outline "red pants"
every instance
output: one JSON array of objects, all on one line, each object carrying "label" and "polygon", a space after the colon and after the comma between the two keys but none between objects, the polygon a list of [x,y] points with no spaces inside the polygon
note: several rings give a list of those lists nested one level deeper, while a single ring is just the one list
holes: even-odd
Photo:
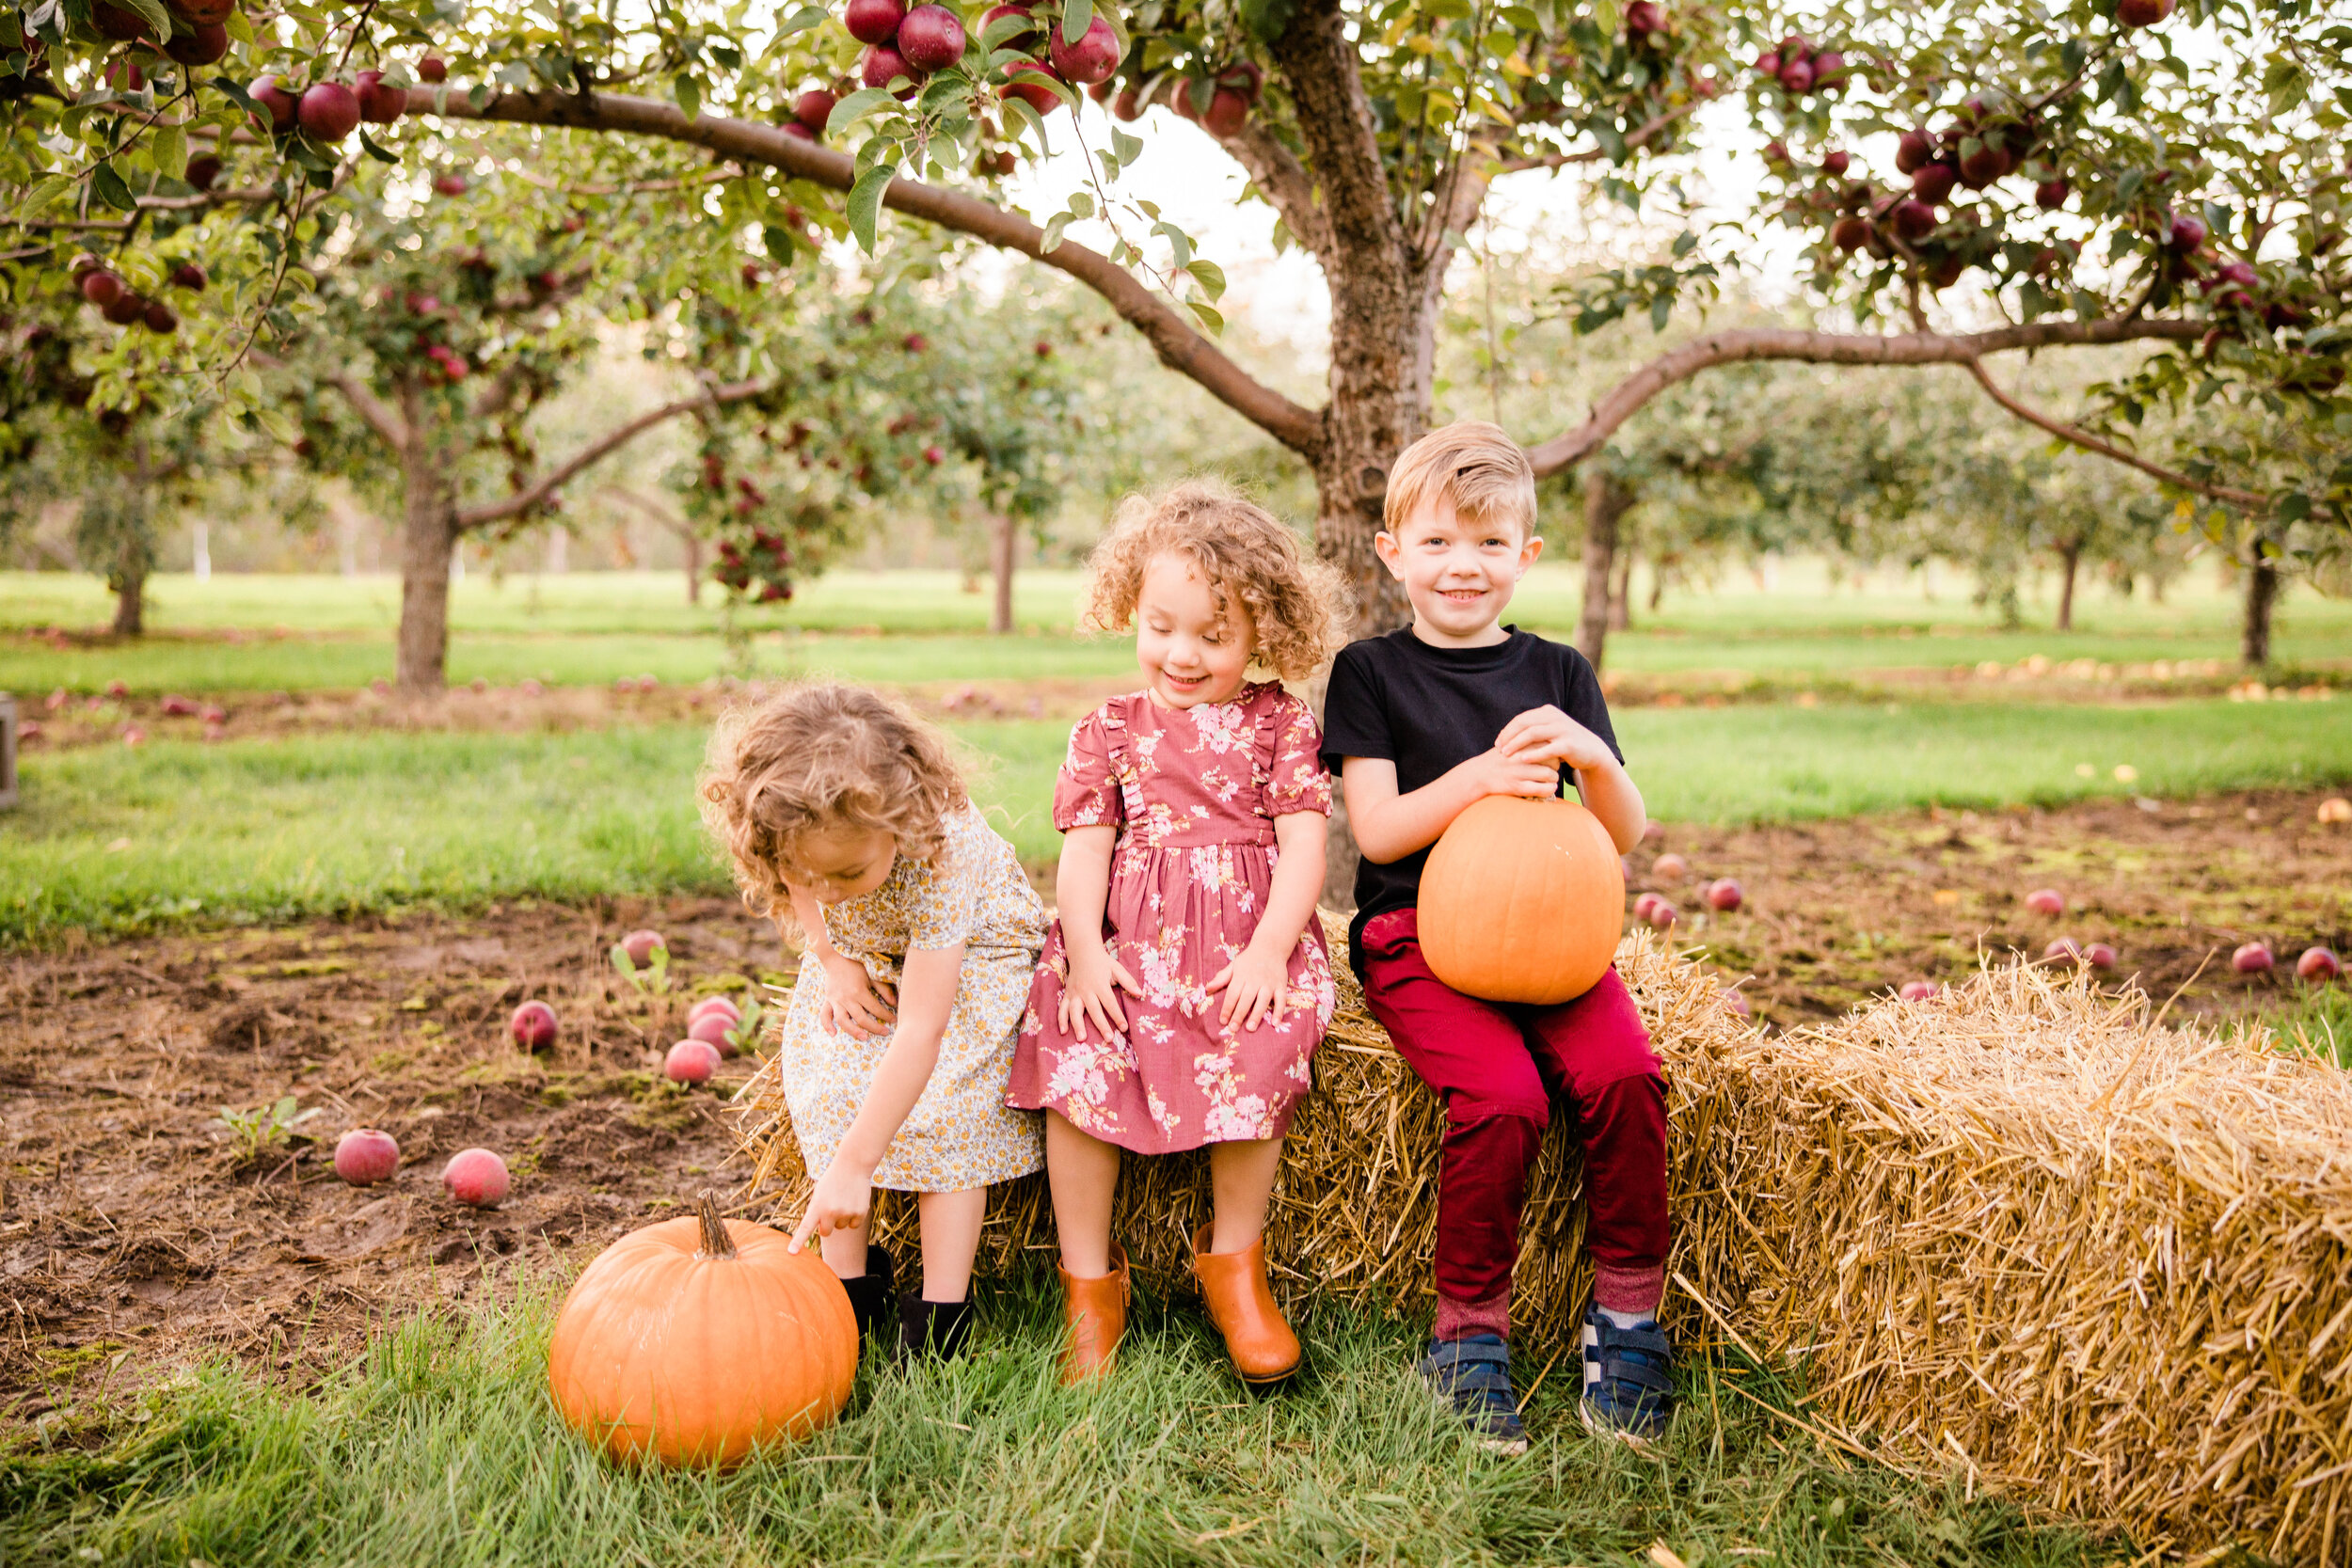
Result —
[{"label": "red pants", "polygon": [[1586,995],[1552,1007],[1491,1003],[1461,994],[1438,981],[1422,958],[1414,910],[1383,912],[1365,927],[1359,961],[1368,1005],[1413,1071],[1443,1101],[1448,1123],[1441,1156],[1435,1268],[1439,1301],[1437,1338],[1507,1332],[1509,1292],[1528,1179],[1556,1096],[1583,1147],[1587,1244],[1596,1264],[1595,1300],[1613,1310],[1652,1314],[1661,1300],[1668,1237],[1664,1087],[1661,1069],[1631,997],[1613,969]]}]

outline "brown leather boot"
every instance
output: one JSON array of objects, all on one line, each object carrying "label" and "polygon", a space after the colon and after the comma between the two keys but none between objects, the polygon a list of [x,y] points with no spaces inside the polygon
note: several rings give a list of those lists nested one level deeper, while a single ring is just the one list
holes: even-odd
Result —
[{"label": "brown leather boot", "polygon": [[1195,1235],[1195,1272],[1205,1296],[1210,1318],[1225,1338],[1228,1350],[1243,1381],[1254,1385],[1277,1382],[1295,1371],[1301,1357],[1300,1345],[1279,1311],[1267,1284],[1263,1236],[1244,1251],[1218,1255],[1206,1251],[1214,1227],[1204,1227]]},{"label": "brown leather boot", "polygon": [[1112,1272],[1100,1277],[1078,1278],[1057,1264],[1065,1296],[1065,1317],[1070,1338],[1062,1357],[1060,1380],[1065,1386],[1074,1386],[1109,1371],[1124,1331],[1130,1290],[1127,1259],[1122,1248],[1114,1243],[1111,1248]]}]

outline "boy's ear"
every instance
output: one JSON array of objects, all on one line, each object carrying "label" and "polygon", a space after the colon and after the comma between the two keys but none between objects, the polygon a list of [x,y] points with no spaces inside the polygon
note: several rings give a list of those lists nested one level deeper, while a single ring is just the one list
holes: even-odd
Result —
[{"label": "boy's ear", "polygon": [[1383,529],[1376,532],[1374,540],[1375,554],[1392,575],[1402,580],[1403,575],[1399,562],[1401,554],[1401,545],[1392,533]]},{"label": "boy's ear", "polygon": [[1519,563],[1522,571],[1532,567],[1541,554],[1545,545],[1543,537],[1531,531],[1521,549]]}]

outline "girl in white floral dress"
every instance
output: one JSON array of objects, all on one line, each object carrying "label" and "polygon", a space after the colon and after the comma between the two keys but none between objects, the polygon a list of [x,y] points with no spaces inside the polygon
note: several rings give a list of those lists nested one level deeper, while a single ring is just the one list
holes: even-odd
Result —
[{"label": "girl in white floral dress", "polygon": [[1135,626],[1146,689],[1111,700],[1077,725],[1057,787],[1054,820],[1066,836],[1058,875],[1059,912],[1029,996],[1009,1102],[1046,1110],[1046,1162],[1057,1225],[1070,1338],[1062,1375],[1074,1383],[1105,1368],[1123,1331],[1127,1268],[1109,1228],[1122,1151],[1151,1155],[1210,1146],[1215,1221],[1195,1237],[1195,1268],[1211,1313],[1243,1378],[1269,1384],[1295,1370],[1300,1352],[1266,1285],[1262,1232],[1285,1132],[1335,1002],[1329,961],[1313,909],[1322,885],[1330,789],[1311,709],[1274,682],[1247,680],[1252,663],[1288,679],[1308,675],[1334,642],[1338,626],[1331,575],[1304,556],[1292,533],[1263,510],[1212,487],[1188,483],[1155,500],[1133,500],[1094,556],[1090,623],[1107,630]]},{"label": "girl in white floral dress", "polygon": [[[969,1334],[968,1287],[990,1186],[1035,1171],[1041,1162],[1037,1118],[1005,1104],[1009,1062],[1046,916],[1009,844],[989,828],[971,800],[942,736],[877,694],[851,686],[801,686],[721,721],[702,786],[706,818],[725,845],[747,903],[783,924],[788,909],[807,939],[773,1060],[814,1188],[792,1238],[796,1247],[818,1236],[825,1261],[845,1280],[863,1332],[897,1309],[903,1346],[954,1354]],[[916,1192],[923,1258],[921,1288],[895,1305],[893,1261],[866,1240],[873,1187]]]}]

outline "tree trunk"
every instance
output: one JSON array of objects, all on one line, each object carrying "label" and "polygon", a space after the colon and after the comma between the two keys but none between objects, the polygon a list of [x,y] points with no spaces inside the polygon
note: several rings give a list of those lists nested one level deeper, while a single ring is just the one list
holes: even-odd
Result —
[{"label": "tree trunk", "polygon": [[436,465],[437,454],[421,440],[402,455],[405,484],[403,539],[403,587],[396,657],[396,682],[409,695],[437,695],[445,689],[451,565],[457,539],[453,500]]},{"label": "tree trunk", "polygon": [[1654,615],[1659,611],[1661,603],[1664,585],[1664,569],[1661,562],[1653,559],[1652,580],[1646,607],[1648,611]]},{"label": "tree trunk", "polygon": [[1630,603],[1634,565],[1637,554],[1635,546],[1635,531],[1629,529],[1621,539],[1614,562],[1615,581],[1611,594],[1608,629],[1613,631],[1631,630]]},{"label": "tree trunk", "polygon": [[2071,541],[2059,547],[2061,569],[2060,592],[2055,629],[2063,632],[2072,630],[2074,602],[2081,547],[2080,541]]},{"label": "tree trunk", "polygon": [[143,564],[135,560],[135,551],[126,547],[115,577],[116,607],[112,627],[114,635],[124,637],[143,636],[143,594],[146,572]]},{"label": "tree trunk", "polygon": [[1612,584],[1619,520],[1631,504],[1628,487],[1601,463],[1594,463],[1584,477],[1585,528],[1582,557],[1583,583],[1582,606],[1574,638],[1574,643],[1597,670],[1601,667],[1612,612]]},{"label": "tree trunk", "polygon": [[684,554],[684,568],[686,578],[686,596],[690,606],[699,606],[703,574],[703,541],[701,535],[691,528],[679,530]]},{"label": "tree trunk", "polygon": [[2262,553],[2261,542],[2257,540],[2254,560],[2246,574],[2241,655],[2243,663],[2249,669],[2260,670],[2270,664],[2273,613],[2280,584],[2276,562]]},{"label": "tree trunk", "polygon": [[990,625],[991,633],[1009,634],[1014,629],[1013,585],[1015,563],[1016,527],[1010,515],[990,516],[990,562],[993,590]]}]

